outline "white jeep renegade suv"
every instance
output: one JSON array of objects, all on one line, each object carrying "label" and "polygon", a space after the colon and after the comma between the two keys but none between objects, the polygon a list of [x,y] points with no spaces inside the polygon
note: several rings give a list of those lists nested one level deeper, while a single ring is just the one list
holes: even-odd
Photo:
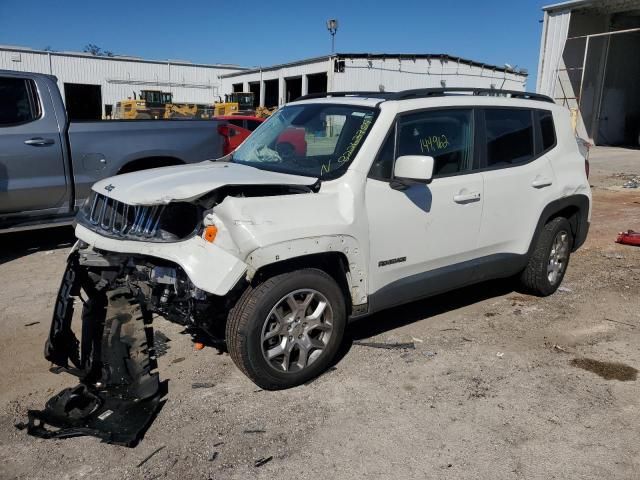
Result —
[{"label": "white jeep renegade suv", "polygon": [[[544,96],[520,92],[428,89],[391,93],[335,93],[307,96],[280,109],[228,157],[204,163],[147,170],[111,178],[94,185],[92,195],[78,215],[76,233],[79,240],[70,258],[58,298],[45,354],[49,360],[79,374],[87,384],[106,385],[138,381],[153,369],[146,359],[152,313],[184,325],[203,341],[223,340],[235,364],[255,383],[265,389],[289,388],[307,381],[329,367],[341,343],[347,320],[466,285],[501,277],[515,277],[531,294],[552,295],[563,279],[571,253],[583,244],[589,227],[591,196],[584,159],[579,152],[567,111]],[[83,297],[83,336],[80,346],[70,327],[74,298]]]}]

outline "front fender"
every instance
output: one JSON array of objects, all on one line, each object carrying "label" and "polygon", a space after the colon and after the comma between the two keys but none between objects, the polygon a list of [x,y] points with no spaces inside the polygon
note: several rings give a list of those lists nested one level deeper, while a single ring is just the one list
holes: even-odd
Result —
[{"label": "front fender", "polygon": [[353,305],[367,304],[367,266],[363,250],[355,238],[347,235],[336,235],[334,236],[319,236],[297,239],[256,248],[246,257],[247,271],[247,276],[250,281],[257,271],[262,267],[279,262],[309,255],[336,252],[343,254],[348,260],[347,282]]}]

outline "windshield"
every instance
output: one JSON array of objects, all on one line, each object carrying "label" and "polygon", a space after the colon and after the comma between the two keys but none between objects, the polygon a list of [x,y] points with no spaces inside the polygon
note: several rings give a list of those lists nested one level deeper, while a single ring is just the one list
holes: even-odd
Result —
[{"label": "windshield", "polygon": [[370,130],[374,120],[375,109],[348,105],[316,104],[304,104],[287,106],[279,110],[251,134],[233,154],[231,161],[267,170],[326,179],[336,178],[345,172]]}]

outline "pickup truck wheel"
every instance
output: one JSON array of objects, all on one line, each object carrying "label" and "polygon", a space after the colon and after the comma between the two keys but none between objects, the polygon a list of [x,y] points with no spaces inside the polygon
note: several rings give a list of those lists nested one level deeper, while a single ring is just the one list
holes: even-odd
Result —
[{"label": "pickup truck wheel", "polygon": [[318,269],[304,269],[271,277],[259,285],[247,289],[230,312],[226,329],[227,346],[234,363],[257,385],[267,390],[275,390],[293,387],[307,382],[326,370],[335,356],[342,340],[346,323],[346,313],[345,300],[341,289],[329,275]]},{"label": "pickup truck wheel", "polygon": [[573,243],[573,238],[570,225],[567,219],[562,217],[557,217],[545,225],[537,240],[535,247],[526,267],[520,277],[520,282],[527,292],[540,296],[547,296],[555,292],[560,285],[566,272]]}]

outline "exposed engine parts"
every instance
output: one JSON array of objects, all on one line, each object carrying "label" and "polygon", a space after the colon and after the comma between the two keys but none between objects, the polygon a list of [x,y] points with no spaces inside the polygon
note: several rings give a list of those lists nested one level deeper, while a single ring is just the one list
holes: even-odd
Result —
[{"label": "exposed engine parts", "polygon": [[[159,381],[153,343],[152,314],[156,313],[170,320],[187,326],[189,331],[205,331],[214,335],[216,317],[212,313],[211,296],[193,286],[178,266],[159,265],[117,254],[103,255],[82,245],[69,259],[56,302],[50,333],[45,346],[45,358],[57,366],[51,369],[56,373],[66,372],[79,377],[80,385],[62,391],[50,399],[42,411],[29,410],[28,433],[43,438],[58,438],[82,435],[96,436],[106,442],[132,446],[138,442],[162,405],[162,398],[166,390]],[[78,330],[72,328],[75,307],[82,303],[82,321]]]}]

